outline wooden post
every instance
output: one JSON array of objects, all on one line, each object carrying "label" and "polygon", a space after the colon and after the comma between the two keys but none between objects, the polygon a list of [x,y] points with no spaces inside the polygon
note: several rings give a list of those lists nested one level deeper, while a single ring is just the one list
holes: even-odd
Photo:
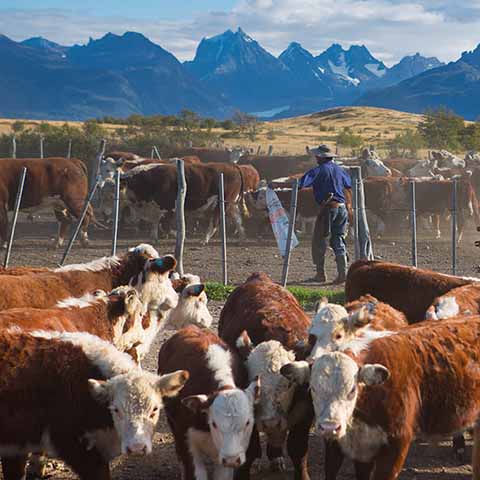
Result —
[{"label": "wooden post", "polygon": [[225,209],[224,179],[224,174],[220,172],[219,177],[219,195],[220,217],[220,221],[222,256],[222,280],[224,286],[228,284],[227,257],[226,244],[226,232]]},{"label": "wooden post", "polygon": [[177,261],[177,271],[181,277],[184,273],[183,264],[183,256],[186,233],[186,228],[184,208],[187,190],[187,186],[185,178],[185,174],[184,161],[180,159],[176,159],[177,173],[177,188],[176,211],[176,234],[175,257]]},{"label": "wooden post", "polygon": [[282,275],[282,283],[283,287],[286,287],[287,283],[289,267],[291,255],[291,248],[293,235],[295,227],[298,193],[298,179],[293,183],[291,202],[289,221],[289,226],[286,249],[284,260],[283,270]]},{"label": "wooden post", "polygon": [[153,149],[155,154],[158,160],[162,160],[162,159],[159,152],[157,147],[154,144]]},{"label": "wooden post", "polygon": [[121,174],[120,169],[117,169],[115,177],[115,190],[114,199],[113,222],[113,227],[112,244],[111,255],[116,256],[118,234],[119,218],[120,196],[120,180]]},{"label": "wooden post", "polygon": [[12,137],[12,158],[17,158],[17,146],[15,133]]},{"label": "wooden post", "polygon": [[23,167],[20,179],[15,202],[14,211],[7,248],[7,249],[4,261],[4,267],[7,268],[9,263],[14,237],[18,215],[19,211],[24,188],[25,180],[27,172],[27,168]]},{"label": "wooden post", "polygon": [[99,184],[97,179],[94,184],[85,203],[84,207],[75,229],[68,243],[65,251],[59,266],[63,266],[70,251],[77,236],[79,232],[89,207],[92,201],[96,191]]},{"label": "wooden post", "polygon": [[411,213],[410,211],[411,218],[412,240],[412,265],[417,268],[417,233],[416,210],[416,197],[415,182],[411,180],[410,185],[411,207]]},{"label": "wooden post", "polygon": [[104,156],[106,148],[106,140],[102,138],[100,145],[99,151],[96,158],[95,163],[92,167],[90,174],[90,181],[89,183],[91,189],[96,182],[97,184],[97,178],[99,174],[100,170],[101,162]]},{"label": "wooden post", "polygon": [[70,159],[72,154],[72,141],[73,140],[69,139],[68,143],[67,158]]},{"label": "wooden post", "polygon": [[40,138],[40,158],[43,159],[44,157],[44,138],[42,135]]},{"label": "wooden post", "polygon": [[452,274],[456,276],[457,258],[457,179],[455,178],[452,185]]}]

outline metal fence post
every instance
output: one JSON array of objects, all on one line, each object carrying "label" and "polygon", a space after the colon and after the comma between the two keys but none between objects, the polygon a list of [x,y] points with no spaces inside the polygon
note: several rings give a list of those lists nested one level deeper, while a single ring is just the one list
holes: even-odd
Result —
[{"label": "metal fence post", "polygon": [[78,234],[82,225],[84,219],[97,189],[99,183],[98,178],[94,184],[85,203],[84,207],[77,224],[75,229],[68,243],[65,251],[59,266],[63,266],[69,253]]},{"label": "metal fence post", "polygon": [[411,206],[411,218],[412,240],[412,265],[417,268],[417,232],[416,209],[416,197],[415,182],[411,180],[410,184]]},{"label": "metal fence post", "polygon": [[12,158],[17,158],[17,146],[15,133],[12,137]]},{"label": "metal fence post", "polygon": [[222,250],[222,281],[224,285],[227,285],[228,281],[227,263],[226,240],[226,233],[225,210],[225,205],[224,182],[224,174],[220,172],[219,177],[219,195],[220,217],[221,242]]},{"label": "metal fence post", "polygon": [[114,187],[115,189],[114,199],[113,222],[113,227],[112,244],[111,255],[116,256],[118,233],[119,219],[120,197],[120,178],[121,174],[120,169],[117,169],[115,177],[115,183]]},{"label": "metal fence post", "polygon": [[20,179],[15,202],[14,211],[9,238],[7,246],[7,249],[4,261],[4,267],[7,268],[9,263],[14,237],[18,216],[19,211],[24,188],[25,180],[27,172],[27,168],[23,167]]},{"label": "metal fence post", "polygon": [[186,230],[184,207],[187,189],[187,186],[185,178],[185,174],[184,161],[180,159],[176,159],[177,173],[177,188],[176,211],[176,234],[175,257],[177,261],[177,271],[180,275],[184,275],[183,262],[183,255]]},{"label": "metal fence post", "polygon": [[298,178],[294,183],[292,189],[291,205],[290,209],[289,222],[289,227],[283,268],[282,277],[282,284],[285,288],[287,284],[289,267],[291,255],[291,248],[293,235],[295,227],[298,193]]},{"label": "metal fence post", "polygon": [[90,181],[89,183],[91,189],[96,182],[97,182],[99,173],[100,171],[101,162],[104,156],[106,148],[106,140],[102,138],[100,145],[95,161],[95,163],[92,168],[90,174]]},{"label": "metal fence post", "polygon": [[67,158],[70,159],[72,154],[72,141],[73,140],[69,139],[68,144],[67,154]]},{"label": "metal fence post", "polygon": [[353,200],[354,222],[354,239],[355,261],[359,260],[360,256],[359,231],[359,223],[358,219],[359,215],[358,201],[359,197],[358,192],[359,184],[359,180],[356,178],[354,178],[353,183],[354,190],[353,193]]},{"label": "metal fence post", "polygon": [[40,158],[43,159],[44,157],[44,138],[42,135],[40,138]]},{"label": "metal fence post", "polygon": [[457,264],[457,179],[453,179],[452,190],[452,251],[452,274],[456,276]]}]

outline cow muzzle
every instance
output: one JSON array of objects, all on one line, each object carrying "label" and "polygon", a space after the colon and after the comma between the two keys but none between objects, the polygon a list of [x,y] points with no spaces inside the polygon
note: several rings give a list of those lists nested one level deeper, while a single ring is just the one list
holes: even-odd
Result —
[{"label": "cow muzzle", "polygon": [[333,421],[328,421],[322,422],[317,423],[317,432],[322,436],[326,438],[337,438],[341,437],[343,429],[341,424],[337,422]]},{"label": "cow muzzle", "polygon": [[122,446],[123,453],[125,454],[139,456],[144,456],[150,454],[152,450],[152,445],[150,440],[149,442],[146,438],[142,438],[136,437],[138,438],[133,439],[129,442],[125,442]]},{"label": "cow muzzle", "polygon": [[241,453],[243,454],[238,455],[228,456],[222,456],[221,459],[221,465],[227,468],[239,468],[245,461],[245,454]]}]

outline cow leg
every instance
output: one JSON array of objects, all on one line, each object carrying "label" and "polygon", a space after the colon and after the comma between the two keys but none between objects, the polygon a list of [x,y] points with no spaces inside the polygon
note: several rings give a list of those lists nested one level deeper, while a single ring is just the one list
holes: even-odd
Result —
[{"label": "cow leg", "polygon": [[267,443],[267,456],[270,462],[270,468],[272,472],[282,472],[286,470],[285,461],[283,457],[283,449],[280,447],[275,447]]},{"label": "cow leg", "polygon": [[42,454],[31,454],[28,464],[28,476],[36,478],[44,478],[46,474],[46,467],[47,457]]},{"label": "cow leg", "polygon": [[453,451],[456,458],[461,462],[467,461],[466,460],[465,456],[466,448],[466,444],[465,439],[463,434],[459,434],[461,435],[455,435],[453,438]]},{"label": "cow leg", "polygon": [[[88,451],[78,445],[69,445],[69,449],[62,448],[65,454],[60,456],[72,469],[77,474],[81,480],[111,480],[110,470],[109,465],[97,451],[93,450]],[[72,452],[71,448],[76,448]]]},{"label": "cow leg", "polygon": [[441,238],[440,221],[441,219],[439,214],[434,214],[433,216],[434,222],[434,226],[436,233],[436,239],[440,239]]},{"label": "cow leg", "polygon": [[462,240],[465,226],[466,220],[462,212],[461,211],[457,217],[457,234],[458,232],[457,239],[457,244],[460,244],[461,240]]},{"label": "cow leg", "polygon": [[374,462],[366,463],[355,461],[354,464],[356,476],[356,480],[370,480],[371,474],[374,466]]},{"label": "cow leg", "polygon": [[294,467],[294,480],[309,480],[310,478],[308,471],[308,441],[310,428],[312,419],[310,415],[306,414],[303,420],[295,425],[294,424],[288,434],[287,443],[287,451]]},{"label": "cow leg", "polygon": [[245,231],[244,229],[241,215],[240,210],[237,204],[234,204],[227,208],[227,212],[226,212],[231,219],[235,226],[235,233],[241,240],[245,239]]},{"label": "cow leg", "polygon": [[63,246],[65,241],[65,237],[67,236],[68,230],[70,223],[65,220],[60,220],[58,224],[58,230],[56,242],[55,240],[54,243],[55,248],[59,248]]},{"label": "cow leg", "polygon": [[411,442],[405,439],[402,441],[398,441],[398,443],[391,443],[386,447],[381,449],[375,460],[375,465],[373,473],[372,480],[396,480],[400,474],[406,459]]},{"label": "cow leg", "polygon": [[478,423],[474,426],[473,433],[473,443],[472,460],[473,480],[480,480],[480,426]]},{"label": "cow leg", "polygon": [[336,480],[339,471],[343,463],[344,455],[341,449],[339,444],[335,441],[325,441],[325,480]]},{"label": "cow leg", "polygon": [[2,465],[3,475],[4,480],[25,480],[26,476],[26,466],[28,455],[21,455],[23,456],[9,457],[2,457],[1,461]]},{"label": "cow leg", "polygon": [[[166,418],[175,439],[175,448],[178,460],[182,468],[182,480],[207,480],[207,473],[204,465],[202,459],[195,458],[195,453],[190,450],[185,429],[178,428],[173,420],[169,417]],[[200,462],[199,469],[197,472],[198,462]]]},{"label": "cow leg", "polygon": [[219,222],[218,209],[216,209],[210,217],[209,226],[208,226],[204,242],[206,244],[208,244],[215,234],[218,228]]}]

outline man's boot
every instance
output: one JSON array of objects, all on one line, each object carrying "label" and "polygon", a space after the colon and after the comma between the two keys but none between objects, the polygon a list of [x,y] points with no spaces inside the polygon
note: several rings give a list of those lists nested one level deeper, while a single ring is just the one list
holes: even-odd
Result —
[{"label": "man's boot", "polygon": [[346,255],[336,256],[337,273],[338,272],[337,278],[334,280],[334,284],[340,284],[345,282],[346,281],[347,269],[347,257]]},{"label": "man's boot", "polygon": [[318,263],[316,266],[316,275],[312,278],[308,280],[309,282],[322,283],[326,283],[327,280],[325,270],[325,257],[323,257]]}]

